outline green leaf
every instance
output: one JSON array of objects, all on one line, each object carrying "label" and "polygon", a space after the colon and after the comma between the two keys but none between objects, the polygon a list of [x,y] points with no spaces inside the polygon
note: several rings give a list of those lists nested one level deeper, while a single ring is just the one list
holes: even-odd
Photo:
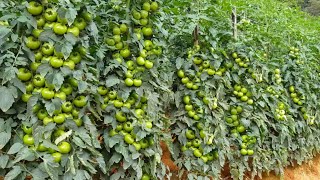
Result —
[{"label": "green leaf", "polygon": [[14,154],[21,150],[22,149],[24,145],[20,143],[16,143],[14,144],[13,144],[7,153],[8,154]]},{"label": "green leaf", "polygon": [[16,178],[22,171],[21,167],[19,166],[13,166],[13,169],[9,172],[7,173],[4,179],[7,180],[12,180]]},{"label": "green leaf", "polygon": [[6,167],[9,160],[9,156],[7,155],[1,155],[0,158],[0,168],[5,169],[5,167]]},{"label": "green leaf", "polygon": [[179,57],[176,59],[176,68],[179,69],[181,68],[184,62],[184,59]]},{"label": "green leaf", "polygon": [[[10,108],[14,102],[14,98],[12,94],[9,89],[3,86],[0,86],[0,100],[1,98],[0,105],[0,109],[5,112],[10,109]],[[0,149],[2,149],[1,146],[0,144]]]},{"label": "green leaf", "polygon": [[1,139],[0,137],[0,150],[5,147],[6,144],[10,141],[11,137],[11,133],[3,132],[1,132],[0,135]]},{"label": "green leaf", "polygon": [[96,159],[98,163],[100,168],[105,175],[107,172],[106,165],[105,161],[103,157],[100,157],[96,158]]},{"label": "green leaf", "polygon": [[120,83],[120,81],[118,77],[113,75],[109,76],[108,76],[106,81],[106,85],[107,87],[111,87],[115,85]]},{"label": "green leaf", "polygon": [[23,149],[19,151],[15,158],[12,162],[12,164],[14,164],[21,161],[21,160],[25,160],[32,161],[35,159],[33,152],[27,147],[23,147],[25,148],[21,148]]},{"label": "green leaf", "polygon": [[58,91],[63,83],[64,79],[64,77],[61,73],[58,73],[54,74],[52,85],[53,84],[54,85],[56,90]]}]

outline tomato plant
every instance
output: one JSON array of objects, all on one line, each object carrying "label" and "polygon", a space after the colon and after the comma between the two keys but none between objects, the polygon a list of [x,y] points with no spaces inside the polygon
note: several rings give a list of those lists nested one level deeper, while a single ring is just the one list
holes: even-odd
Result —
[{"label": "tomato plant", "polygon": [[188,171],[188,179],[199,179],[218,178],[225,164],[229,164],[231,176],[235,179],[243,179],[246,172],[251,171],[252,177],[267,171],[283,172],[284,167],[295,161],[300,163],[319,150],[317,138],[319,134],[318,96],[319,92],[319,51],[318,44],[319,26],[316,20],[293,8],[288,8],[285,4],[269,0],[263,2],[255,0],[246,1],[172,0],[148,0],[104,1],[100,0],[44,1],[7,0],[0,3],[0,82],[0,179],[24,179],[28,177],[35,179],[90,179],[94,177],[100,179],[164,179],[169,176],[166,165],[161,160],[162,151],[160,141],[166,142],[172,155],[172,159],[179,169],[179,176]]}]

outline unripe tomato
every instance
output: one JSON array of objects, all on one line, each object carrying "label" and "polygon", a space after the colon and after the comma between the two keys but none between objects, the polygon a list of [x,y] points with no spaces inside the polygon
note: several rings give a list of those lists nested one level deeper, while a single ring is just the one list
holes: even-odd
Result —
[{"label": "unripe tomato", "polygon": [[69,153],[71,150],[71,144],[67,142],[62,142],[58,145],[59,151],[60,153],[65,154]]},{"label": "unripe tomato", "polygon": [[35,15],[39,15],[41,14],[43,10],[43,6],[39,3],[34,1],[32,1],[28,3],[27,9],[30,14]]},{"label": "unripe tomato", "polygon": [[153,1],[150,6],[150,9],[153,11],[157,11],[159,7],[158,3],[154,1]]},{"label": "unripe tomato", "polygon": [[79,29],[80,31],[84,30],[87,25],[86,21],[82,18],[77,18],[74,23],[73,25]]},{"label": "unripe tomato", "polygon": [[24,68],[19,68],[17,75],[18,79],[20,79],[22,81],[27,81],[31,79],[32,75],[32,74],[28,69]]},{"label": "unripe tomato", "polygon": [[35,145],[34,144],[34,139],[32,135],[26,134],[23,138],[23,143],[29,146]]},{"label": "unripe tomato", "polygon": [[78,37],[80,33],[80,32],[79,28],[75,26],[72,26],[67,29],[67,33],[71,33],[76,37]]},{"label": "unripe tomato", "polygon": [[29,36],[26,41],[26,46],[31,49],[34,50],[39,48],[41,44],[41,42],[37,39],[35,37]]},{"label": "unripe tomato", "polygon": [[64,35],[66,33],[68,29],[66,25],[60,23],[56,23],[53,27],[53,29],[54,33],[60,35]]},{"label": "unripe tomato", "polygon": [[62,155],[62,154],[58,152],[54,152],[53,154],[52,152],[52,157],[54,158],[54,162],[59,163],[61,161]]},{"label": "unripe tomato", "polygon": [[51,21],[52,22],[57,20],[57,15],[58,15],[56,11],[57,10],[55,10],[51,8],[47,8],[44,14],[44,16],[47,21]]}]

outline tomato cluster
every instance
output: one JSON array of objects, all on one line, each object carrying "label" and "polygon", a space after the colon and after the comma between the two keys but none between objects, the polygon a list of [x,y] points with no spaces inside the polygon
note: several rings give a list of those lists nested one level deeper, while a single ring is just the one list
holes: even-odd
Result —
[{"label": "tomato cluster", "polygon": [[272,86],[268,86],[266,89],[266,93],[267,92],[271,94],[275,96],[273,97],[279,98],[279,97],[282,92],[279,92],[275,91],[273,87]]},{"label": "tomato cluster", "polygon": [[[136,141],[136,136],[133,130],[134,130],[135,124],[139,123],[140,124],[144,124],[142,128],[148,131],[152,130],[153,125],[152,121],[148,120],[148,118],[145,112],[147,108],[147,101],[146,97],[139,97],[137,93],[132,93],[129,97],[125,102],[117,95],[117,91],[108,89],[102,86],[98,87],[98,92],[103,98],[104,103],[100,105],[103,112],[108,112],[108,108],[115,108],[113,113],[115,120],[114,129],[109,129],[109,136],[112,137],[118,134],[123,136],[124,142],[134,145],[137,152],[141,149],[145,149],[154,144],[153,140],[151,136],[138,141]],[[128,110],[135,110],[133,115],[128,112]]]},{"label": "tomato cluster", "polygon": [[275,111],[276,113],[275,119],[282,121],[286,119],[287,119],[286,114],[287,112],[286,111],[287,107],[286,106],[283,102],[279,102],[278,105],[278,106]]},{"label": "tomato cluster", "polygon": [[233,94],[243,102],[247,102],[248,105],[253,105],[254,102],[252,98],[252,93],[246,88],[240,85],[236,84],[234,87],[234,89]]},{"label": "tomato cluster", "polygon": [[[257,79],[257,75],[256,74],[252,68],[249,63],[250,63],[250,59],[246,57],[240,57],[238,53],[237,52],[233,52],[231,55],[234,60],[238,65],[240,67],[245,68],[248,73],[252,75],[250,76],[254,79]],[[259,77],[258,82],[262,82],[262,79],[260,78]]]},{"label": "tomato cluster", "polygon": [[214,150],[210,151],[211,152],[204,153],[203,149],[204,149],[206,145],[211,146],[209,145],[214,146],[213,143],[213,138],[214,138],[213,134],[208,134],[205,129],[204,125],[200,122],[198,122],[196,126],[197,126],[196,132],[190,129],[186,130],[185,135],[187,139],[187,140],[186,144],[181,147],[181,151],[184,152],[188,150],[192,151],[194,156],[202,159],[204,163],[217,159],[218,159],[219,156],[218,151]]},{"label": "tomato cluster", "polygon": [[300,50],[298,48],[294,47],[290,47],[290,49],[289,54],[290,58],[294,59],[298,59],[300,55],[299,52]]},{"label": "tomato cluster", "polygon": [[[119,24],[115,22],[112,32],[112,37],[108,37],[105,41],[108,46],[113,50],[112,58],[119,62],[120,64],[125,60],[127,68],[124,81],[125,85],[129,87],[133,86],[140,87],[143,83],[141,78],[139,78],[141,73],[145,71],[145,69],[153,69],[155,61],[151,59],[153,59],[157,56],[161,55],[162,51],[161,47],[155,45],[153,41],[152,41],[154,33],[149,19],[152,14],[158,10],[158,2],[144,2],[141,8],[141,10],[133,9],[131,13],[131,19],[134,25],[132,34],[132,28],[128,22]],[[133,52],[128,41],[143,41],[143,49],[141,49],[137,52]]]},{"label": "tomato cluster", "polygon": [[281,73],[280,69],[275,69],[274,71],[274,75],[276,82],[276,84],[281,84],[282,80],[281,76],[280,72]]},{"label": "tomato cluster", "polygon": [[304,120],[308,120],[309,118],[309,116],[305,107],[303,107],[305,98],[302,94],[297,91],[296,90],[294,86],[292,84],[290,87],[289,85],[289,90],[290,96],[292,100],[295,104],[299,106],[299,109],[302,114],[303,114],[303,118]]},{"label": "tomato cluster", "polygon": [[[67,130],[63,123],[70,120],[73,121],[74,125],[80,127],[84,123],[79,114],[85,107],[87,103],[87,98],[85,95],[77,94],[78,81],[69,75],[64,76],[66,80],[59,89],[53,83],[50,77],[45,75],[41,75],[40,70],[42,66],[49,65],[53,68],[54,72],[60,72],[62,67],[72,71],[76,69],[86,54],[86,49],[78,44],[67,58],[62,53],[57,51],[53,42],[44,42],[40,40],[41,34],[45,31],[53,31],[56,35],[61,36],[67,33],[73,34],[77,38],[81,31],[85,29],[87,21],[91,21],[91,15],[84,11],[81,14],[74,22],[72,26],[67,26],[67,20],[59,16],[55,9],[49,7],[45,8],[42,4],[33,1],[28,3],[27,11],[36,18],[37,24],[37,29],[33,29],[32,33],[25,41],[27,47],[33,51],[34,56],[31,60],[30,67],[20,67],[17,74],[18,79],[25,83],[26,87],[26,92],[21,98],[23,102],[28,103],[33,96],[37,99],[32,111],[34,116],[45,126],[55,123],[57,125],[55,130],[48,140],[54,142],[60,137],[64,135]],[[72,148],[70,143],[63,140],[58,141],[58,149],[54,149],[42,143],[36,144],[32,135],[34,127],[22,125],[22,128],[25,134],[22,141],[31,148],[40,152],[47,152],[52,154],[55,162],[60,162],[63,154],[68,154]],[[53,112],[47,110],[46,104],[52,102],[53,100],[59,102],[60,106],[55,108]]]},{"label": "tomato cluster", "polygon": [[[121,88],[109,86],[101,83],[97,90],[101,100],[100,107],[103,115],[107,116],[111,119],[103,124],[107,125],[106,133],[107,143],[115,138],[118,142],[121,138],[120,145],[128,149],[130,154],[139,154],[139,159],[146,159],[153,156],[145,152],[150,152],[156,147],[154,144],[155,134],[157,130],[154,126],[154,120],[149,116],[148,107],[148,95],[140,91],[148,84],[145,77],[151,75],[150,71],[154,71],[158,63],[157,59],[162,53],[162,48],[157,45],[156,33],[152,20],[157,13],[159,8],[158,2],[154,1],[144,1],[140,3],[136,2],[115,4],[111,7],[119,13],[119,18],[112,20],[109,24],[109,30],[105,37],[104,41],[108,49],[110,62],[121,69],[110,72],[114,75],[120,76]],[[145,167],[143,177],[140,179],[147,180],[152,177],[147,172],[149,167]],[[109,146],[110,151],[117,151],[115,146]],[[103,76],[108,80],[108,72]],[[121,169],[121,166],[113,165],[117,169]]]}]

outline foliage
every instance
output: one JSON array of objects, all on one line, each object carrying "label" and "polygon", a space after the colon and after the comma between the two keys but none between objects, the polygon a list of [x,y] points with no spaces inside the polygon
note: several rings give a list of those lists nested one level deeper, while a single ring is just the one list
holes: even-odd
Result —
[{"label": "foliage", "polygon": [[[319,104],[317,100],[319,92],[319,47],[317,38],[319,34],[318,18],[311,17],[293,6],[273,0],[260,1],[186,0],[145,1],[135,0],[119,1],[85,0],[41,1],[45,11],[52,8],[59,17],[52,28],[49,22],[41,29],[38,15],[32,15],[27,9],[33,2],[5,0],[0,2],[0,100],[0,175],[8,179],[90,179],[94,177],[100,179],[161,179],[170,175],[161,160],[160,140],[168,142],[173,159],[180,169],[180,176],[187,170],[189,179],[206,179],[219,176],[224,164],[229,164],[233,179],[243,179],[247,170],[253,177],[265,171],[283,172],[283,168],[296,161],[300,163],[312,157],[319,149]],[[49,54],[39,59],[39,51]],[[42,48],[53,46],[54,52]],[[41,49],[34,47],[38,42]],[[74,110],[67,110],[72,105]],[[75,26],[76,31],[69,30]]]}]

